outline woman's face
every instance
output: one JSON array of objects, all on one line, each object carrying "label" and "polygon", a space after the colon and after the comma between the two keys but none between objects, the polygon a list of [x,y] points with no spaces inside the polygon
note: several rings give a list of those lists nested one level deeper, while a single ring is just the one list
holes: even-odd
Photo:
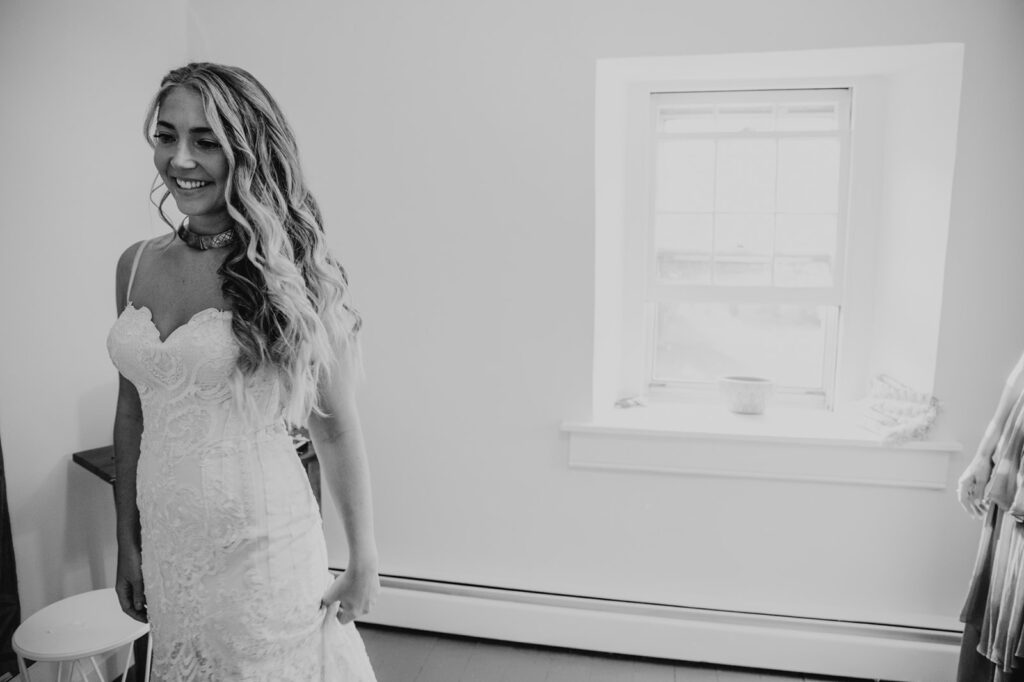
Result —
[{"label": "woman's face", "polygon": [[171,193],[180,211],[189,217],[189,228],[205,232],[222,230],[231,224],[224,195],[229,169],[226,157],[206,118],[201,96],[191,88],[179,86],[169,92],[159,107],[154,134],[154,164],[164,183]]}]

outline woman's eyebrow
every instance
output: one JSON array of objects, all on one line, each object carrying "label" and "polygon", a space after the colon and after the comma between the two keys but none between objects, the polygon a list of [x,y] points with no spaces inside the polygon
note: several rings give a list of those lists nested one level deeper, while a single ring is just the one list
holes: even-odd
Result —
[{"label": "woman's eyebrow", "polygon": [[[194,127],[188,130],[191,133],[213,133],[212,128],[208,127]],[[175,126],[165,121],[159,120],[156,123],[157,126],[161,126],[169,128],[173,130],[175,129]]]}]

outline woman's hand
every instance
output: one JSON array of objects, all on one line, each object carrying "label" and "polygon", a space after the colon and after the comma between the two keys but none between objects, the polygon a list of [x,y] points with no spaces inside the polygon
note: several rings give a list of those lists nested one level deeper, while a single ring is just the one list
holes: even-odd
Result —
[{"label": "woman's hand", "polygon": [[380,591],[379,577],[375,565],[362,567],[350,567],[342,574],[335,579],[325,592],[322,598],[322,604],[328,605],[334,602],[340,602],[338,613],[338,619],[341,623],[345,624],[370,612]]},{"label": "woman's hand", "polygon": [[116,574],[115,589],[121,607],[124,613],[141,622],[148,622],[141,566],[141,552],[138,547],[119,547]]},{"label": "woman's hand", "polygon": [[974,458],[960,477],[958,483],[958,498],[960,503],[969,514],[976,518],[982,517],[987,510],[988,504],[983,498],[985,489],[991,473],[991,461],[987,458]]}]

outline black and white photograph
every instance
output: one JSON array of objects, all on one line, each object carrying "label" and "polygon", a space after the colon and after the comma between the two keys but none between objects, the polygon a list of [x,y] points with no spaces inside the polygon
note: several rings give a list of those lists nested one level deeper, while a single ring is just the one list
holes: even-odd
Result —
[{"label": "black and white photograph", "polygon": [[0,682],[1019,682],[1024,680],[1024,0],[0,0]]}]

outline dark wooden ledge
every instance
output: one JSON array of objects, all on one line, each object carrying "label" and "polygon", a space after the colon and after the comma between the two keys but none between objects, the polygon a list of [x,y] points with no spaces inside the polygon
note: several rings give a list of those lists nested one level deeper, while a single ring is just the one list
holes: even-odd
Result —
[{"label": "dark wooden ledge", "polygon": [[111,484],[115,481],[114,468],[114,453],[113,446],[111,445],[79,452],[73,454],[73,461],[100,478],[106,482]]},{"label": "dark wooden ledge", "polygon": [[[114,457],[113,445],[109,445],[72,454],[73,461],[109,484],[113,484],[115,480]],[[296,450],[308,477],[318,505],[321,501],[320,470],[318,460],[311,443],[305,443]]]}]

